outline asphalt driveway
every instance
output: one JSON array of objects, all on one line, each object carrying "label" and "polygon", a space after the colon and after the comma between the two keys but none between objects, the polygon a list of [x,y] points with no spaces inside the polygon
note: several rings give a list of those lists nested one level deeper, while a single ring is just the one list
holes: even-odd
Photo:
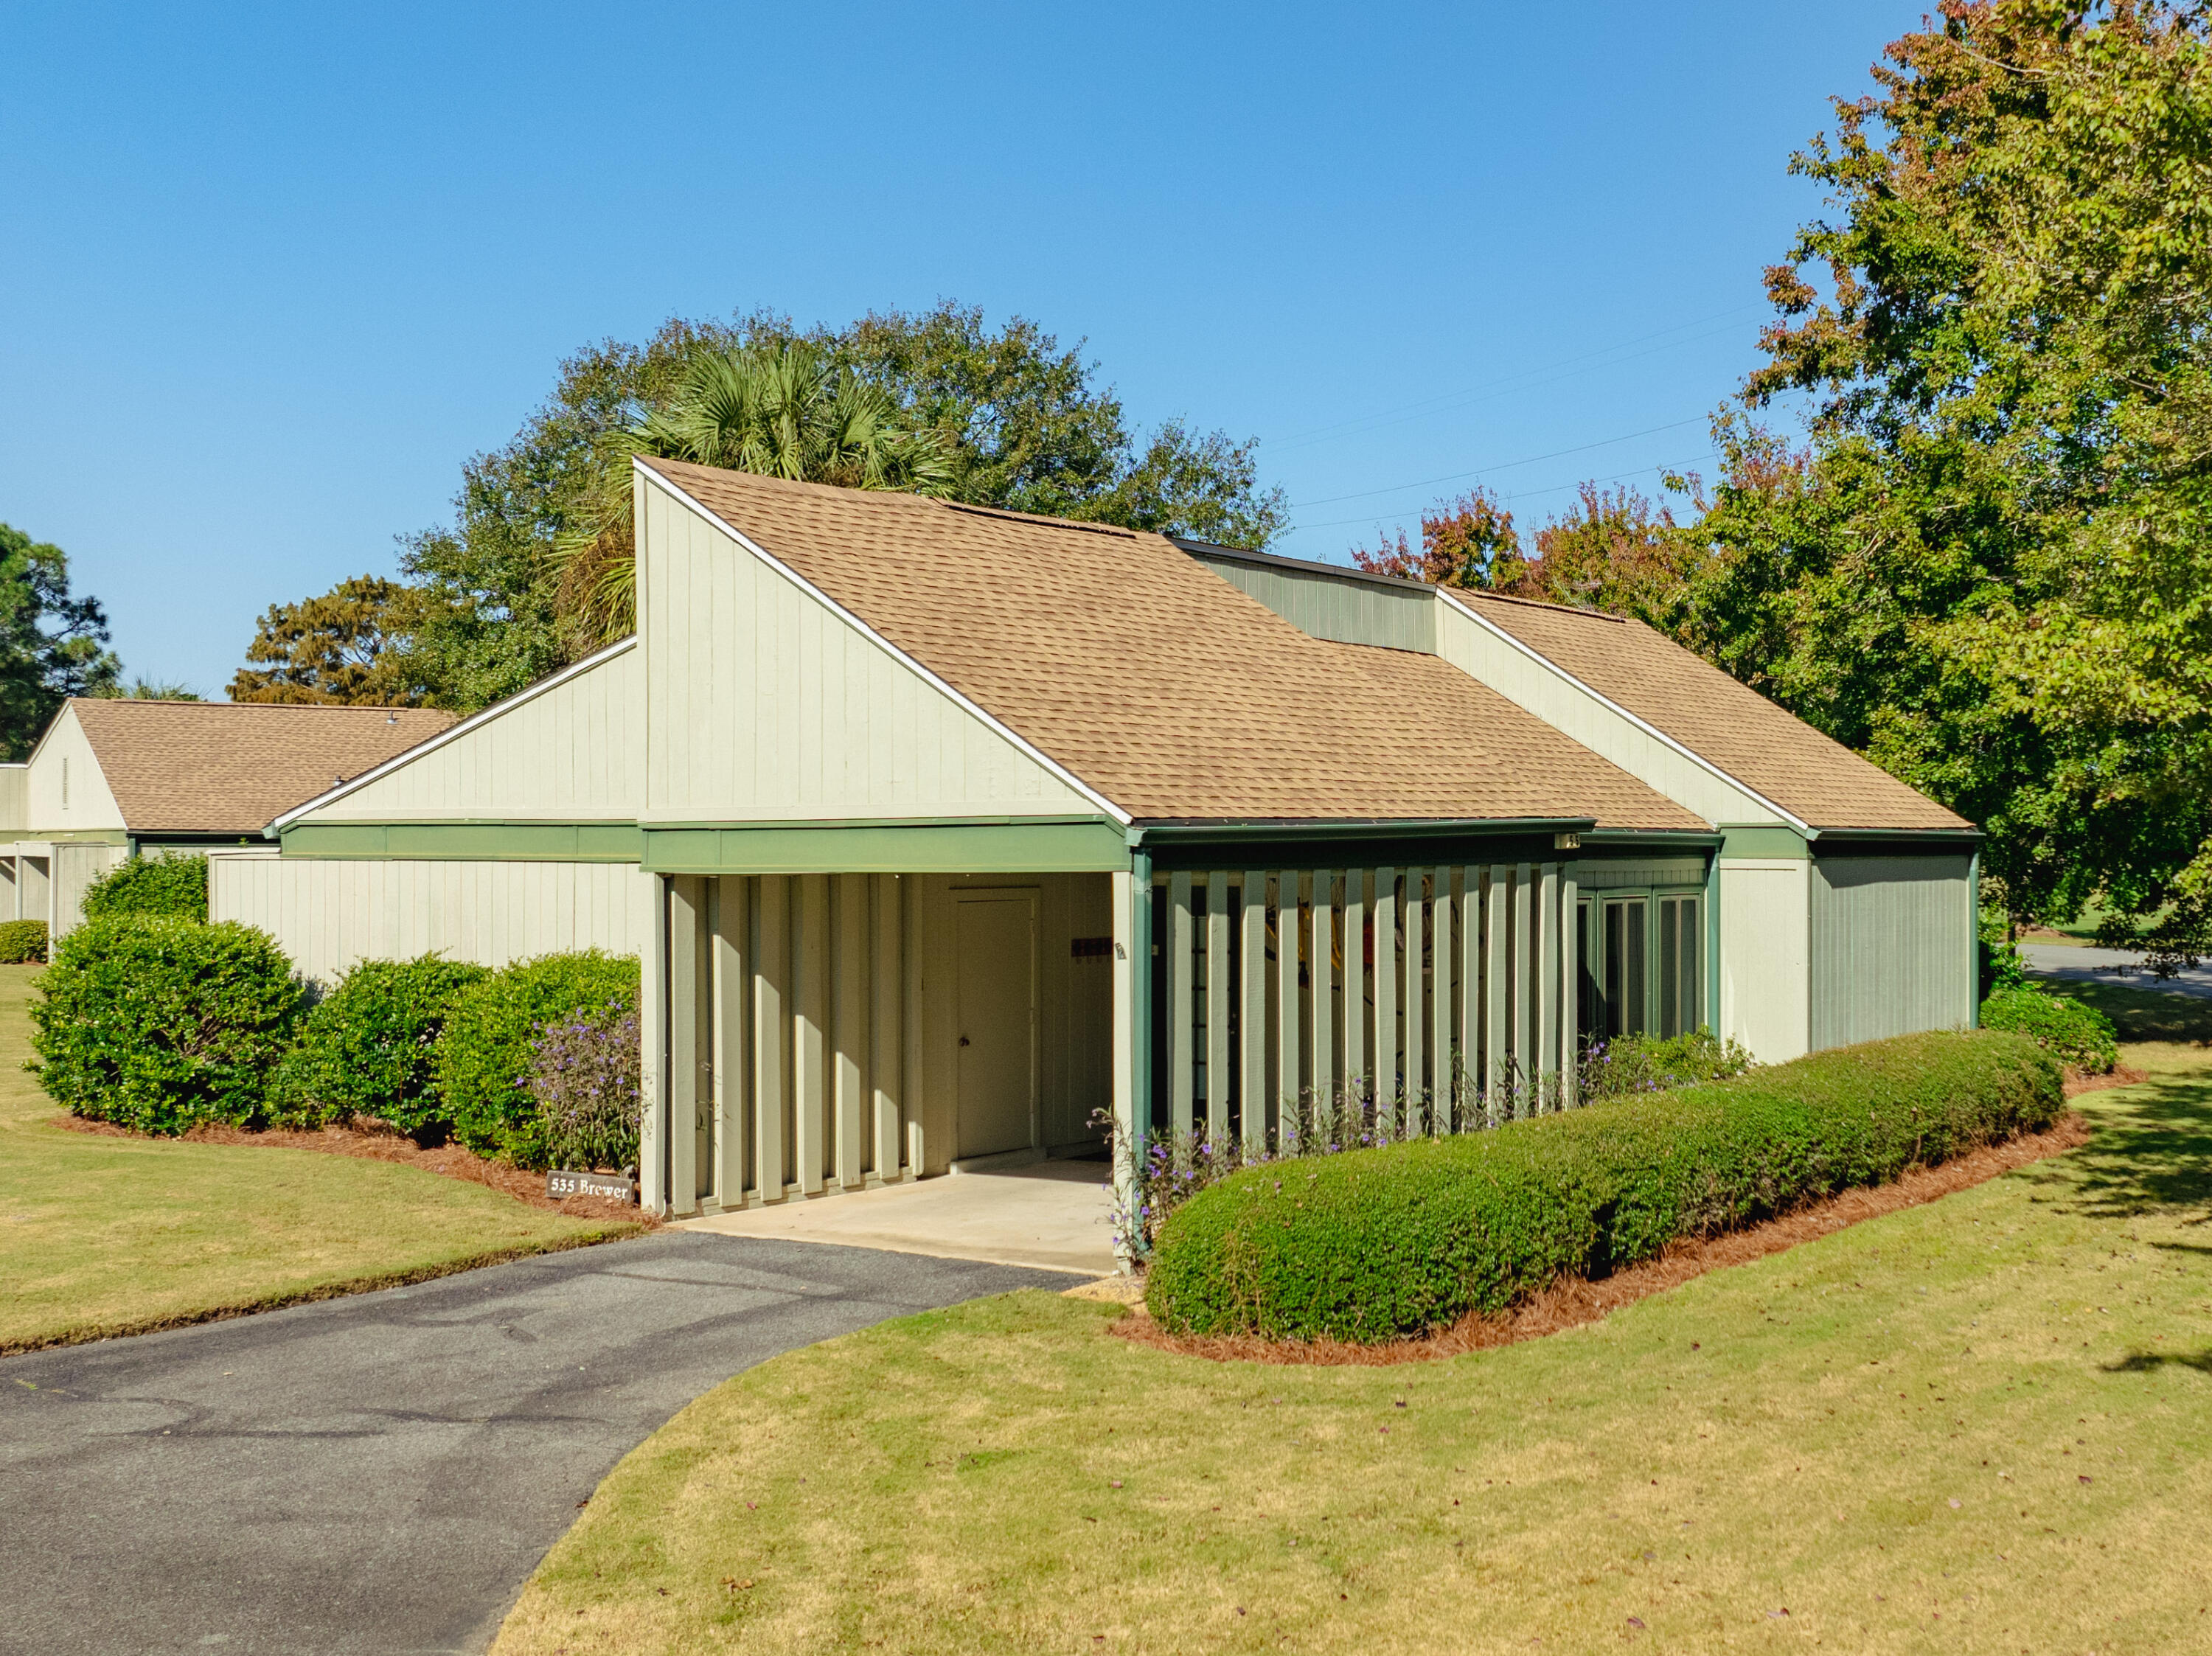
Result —
[{"label": "asphalt driveway", "polygon": [[897,1315],[1027,1285],[1063,1288],[1079,1279],[1059,1273],[822,1244],[666,1232],[233,1321],[0,1360],[0,1652],[326,1656],[481,1651],[531,1571],[615,1462],[696,1395],[767,1356]]}]

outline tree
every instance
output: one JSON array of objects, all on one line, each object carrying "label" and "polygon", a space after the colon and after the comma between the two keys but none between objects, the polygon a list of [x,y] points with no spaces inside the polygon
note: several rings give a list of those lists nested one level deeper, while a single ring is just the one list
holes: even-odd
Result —
[{"label": "tree", "polygon": [[160,681],[149,679],[142,675],[125,683],[118,682],[111,686],[94,690],[91,694],[96,698],[109,699],[200,701],[205,699],[179,681]]},{"label": "tree", "polygon": [[117,681],[120,663],[110,650],[107,620],[97,598],[70,595],[67,555],[55,544],[33,542],[27,535],[0,522],[0,743],[9,761],[23,760],[66,698],[99,694]]},{"label": "tree", "polygon": [[420,689],[402,670],[405,653],[398,647],[411,595],[396,582],[366,575],[344,580],[328,592],[290,604],[271,605],[263,615],[246,656],[252,665],[236,671],[230,684],[230,700],[239,702],[411,705],[422,700]]},{"label": "tree", "polygon": [[989,330],[980,309],[945,302],[923,313],[873,312],[842,328],[797,329],[787,318],[762,311],[722,324],[672,319],[642,346],[605,340],[564,361],[554,391],[507,446],[468,461],[453,523],[407,540],[402,563],[420,598],[407,648],[410,670],[435,704],[467,711],[507,695],[593,647],[609,626],[607,583],[619,590],[622,537],[608,531],[609,473],[626,471],[625,435],[679,394],[696,360],[717,353],[779,350],[797,341],[889,399],[903,433],[936,432],[951,470],[951,499],[1177,533],[1243,546],[1263,546],[1286,522],[1281,490],[1259,487],[1253,446],[1170,422],[1146,437],[1132,432],[1116,394],[1095,385],[1096,367],[1025,318]]},{"label": "tree", "polygon": [[1403,528],[1373,549],[1353,549],[1352,555],[1356,566],[1367,572],[1463,588],[1507,591],[1522,581],[1528,568],[1512,515],[1487,491],[1479,488],[1456,498],[1441,500],[1420,515],[1420,549],[1413,548]]},{"label": "tree", "polygon": [[1779,312],[1745,393],[1753,410],[1788,393],[1812,399],[1806,445],[1795,449],[1736,415],[1721,422],[1728,463],[1698,533],[1711,555],[1694,570],[1680,613],[1686,637],[1814,722],[1984,825],[1984,867],[2014,917],[2068,914],[2096,891],[2171,956],[2203,951],[2212,899],[2212,64],[2201,8],[2027,0],[1946,0],[1936,25],[1892,43],[1870,97],[1836,104],[1837,128],[1791,163],[1829,190],[1836,216],[1808,225],[1766,284]]}]

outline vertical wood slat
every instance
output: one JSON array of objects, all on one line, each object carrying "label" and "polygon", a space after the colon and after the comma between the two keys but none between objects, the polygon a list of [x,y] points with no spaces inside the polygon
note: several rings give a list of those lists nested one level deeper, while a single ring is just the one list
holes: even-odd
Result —
[{"label": "vertical wood slat", "polygon": [[1188,1136],[1193,1131],[1194,1071],[1193,1033],[1194,1004],[1193,963],[1194,940],[1191,904],[1192,877],[1188,871],[1176,870],[1169,874],[1169,912],[1166,940],[1166,1061],[1169,1067],[1171,1130],[1177,1137]]},{"label": "vertical wood slat", "polygon": [[1344,916],[1344,1048],[1343,1068],[1349,1110],[1358,1111],[1370,1097],[1367,1079],[1371,1047],[1367,1040],[1367,986],[1364,958],[1368,912],[1365,870],[1354,868],[1345,872]]},{"label": "vertical wood slat", "polygon": [[1311,1011],[1310,1047],[1314,1126],[1325,1131],[1334,1118],[1338,1096],[1334,1047],[1334,914],[1335,877],[1332,871],[1318,870],[1312,875],[1310,945],[1309,951],[1309,998]]},{"label": "vertical wood slat", "polygon": [[1299,968],[1301,919],[1299,874],[1293,870],[1277,873],[1278,1026],[1276,1126],[1279,1134],[1297,1121],[1300,1091],[1302,1027],[1299,1001]]},{"label": "vertical wood slat", "polygon": [[717,880],[712,971],[714,995],[715,1100],[717,1162],[713,1188],[725,1210],[739,1206],[755,1178],[751,1147],[753,1136],[748,1110],[750,1086],[747,1030],[751,968],[750,881],[743,877],[726,876]]},{"label": "vertical wood slat", "polygon": [[669,882],[668,939],[670,1196],[672,1211],[689,1214],[697,1208],[697,1155],[701,1033],[697,1026],[698,983],[698,880],[694,877],[677,876]]},{"label": "vertical wood slat", "polygon": [[832,1158],[836,1182],[846,1189],[858,1188],[863,1181],[863,1125],[866,1082],[869,1009],[867,999],[868,875],[847,873],[836,876],[836,1001],[833,1017],[836,1142]]},{"label": "vertical wood slat", "polygon": [[1537,1046],[1540,1069],[1547,1079],[1542,1095],[1543,1107],[1558,1108],[1558,1077],[1560,1069],[1559,1030],[1560,961],[1561,953],[1559,864],[1547,862],[1541,867],[1539,889]]},{"label": "vertical wood slat", "polygon": [[1561,888],[1561,1004],[1562,1103],[1566,1108],[1578,1106],[1580,1034],[1578,1028],[1581,975],[1582,930],[1579,914],[1577,884],[1572,864],[1564,870]]},{"label": "vertical wood slat", "polygon": [[[1140,952],[1135,907],[1140,897],[1149,902],[1149,881],[1140,883],[1133,871],[1122,870],[1109,874],[1113,946],[1111,998],[1111,1107],[1119,1139],[1127,1153],[1117,1155],[1113,1170],[1116,1212],[1127,1213],[1133,1206],[1133,1181],[1138,1157],[1143,1154],[1139,1137],[1139,1109],[1136,1046],[1139,996],[1149,994],[1150,963]],[[1131,1258],[1130,1238],[1116,1238],[1116,1252],[1125,1263]]]},{"label": "vertical wood slat", "polygon": [[785,1126],[787,1116],[786,1053],[789,1035],[790,900],[791,876],[760,875],[755,899],[757,958],[753,980],[753,1075],[751,1089],[757,1149],[756,1183],[764,1200],[781,1201],[786,1194],[787,1162]]},{"label": "vertical wood slat", "polygon": [[[926,1066],[923,964],[928,937],[924,888],[920,881],[909,877],[900,880],[901,925],[906,960],[902,999],[902,1021],[905,1043],[901,1107],[906,1126],[904,1147],[905,1166],[909,1176],[920,1178],[927,1166]],[[1142,966],[1149,974],[1149,959]]]},{"label": "vertical wood slat", "polygon": [[1532,980],[1534,960],[1532,946],[1532,866],[1523,862],[1515,866],[1514,877],[1510,997],[1512,1004],[1510,1047],[1516,1065],[1533,1105],[1537,1072],[1533,1053]]},{"label": "vertical wood slat", "polygon": [[1407,1136],[1417,1136],[1425,1131],[1425,1079],[1424,1056],[1425,1029],[1423,963],[1425,906],[1422,870],[1415,867],[1406,870],[1403,903],[1405,937],[1404,1016],[1405,1121]]},{"label": "vertical wood slat", "polygon": [[641,1203],[651,1211],[665,1212],[670,1205],[665,1166],[667,1147],[666,1034],[667,972],[666,877],[653,876],[641,881],[641,900],[647,904],[646,948],[642,954],[640,1011],[641,1070]]},{"label": "vertical wood slat", "polygon": [[1461,870],[1459,949],[1462,989],[1460,1015],[1461,1088],[1470,1094],[1484,1085],[1480,1064],[1482,1013],[1481,992],[1482,965],[1481,870],[1473,864]]},{"label": "vertical wood slat", "polygon": [[1267,876],[1261,870],[1245,871],[1239,897],[1242,928],[1239,986],[1241,1131],[1244,1143],[1256,1150],[1262,1140],[1267,1111],[1267,1078],[1266,937],[1267,932]]},{"label": "vertical wood slat", "polygon": [[1230,917],[1227,873],[1218,870],[1207,874],[1206,1031],[1206,1098],[1208,1140],[1218,1146],[1224,1142],[1230,1131],[1229,1108],[1230,1071],[1232,1059],[1229,1040],[1230,972]]},{"label": "vertical wood slat", "polygon": [[823,1192],[828,1153],[826,1137],[828,1107],[825,1067],[829,877],[821,873],[797,876],[797,1002],[793,1023],[794,1121],[793,1143],[799,1186],[810,1196]]},{"label": "vertical wood slat", "polygon": [[1376,870],[1373,903],[1375,1004],[1374,1059],[1377,1126],[1394,1129],[1398,1119],[1401,1080],[1397,1040],[1398,931],[1395,869],[1384,867]]},{"label": "vertical wood slat", "polygon": [[872,1171],[878,1180],[896,1180],[900,1172],[900,1114],[902,1095],[903,1028],[905,961],[902,919],[903,877],[888,873],[872,876],[873,939],[873,1016],[872,1034]]},{"label": "vertical wood slat", "polygon": [[1431,1000],[1431,1004],[1432,1120],[1437,1130],[1450,1131],[1458,1125],[1454,1107],[1455,1076],[1451,1049],[1454,999],[1452,974],[1451,919],[1454,907],[1451,892],[1451,869],[1441,865],[1430,871],[1433,883],[1430,931],[1432,967]]},{"label": "vertical wood slat", "polygon": [[1509,1039],[1510,1014],[1508,965],[1510,955],[1513,874],[1510,865],[1498,864],[1490,866],[1483,980],[1486,1119],[1492,1125],[1510,1117],[1513,1080]]}]

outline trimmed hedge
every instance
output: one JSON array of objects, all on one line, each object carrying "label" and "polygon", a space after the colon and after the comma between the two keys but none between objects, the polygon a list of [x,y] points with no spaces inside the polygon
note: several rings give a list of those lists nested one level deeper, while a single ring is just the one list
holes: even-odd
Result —
[{"label": "trimmed hedge", "polygon": [[1498,1313],[1566,1275],[1601,1276],[1658,1254],[1674,1239],[1735,1229],[1848,1187],[1886,1183],[1915,1163],[1930,1164],[2051,1123],[2063,1107],[2059,1070],[2031,1040],[2006,1032],[1936,1032],[1825,1052],[1729,1080],[1611,1101],[1480,1132],[1249,1168],[1195,1196],[1167,1220],[1148,1275],[1147,1307],[1171,1331],[1375,1342],[1447,1326],[1468,1313]]},{"label": "trimmed hedge", "polygon": [[48,929],[46,922],[33,919],[0,922],[0,963],[41,963],[47,958]]},{"label": "trimmed hedge", "polygon": [[2108,1073],[2118,1063],[2117,1034],[2113,1024],[2104,1014],[2082,1002],[2032,986],[1998,988],[1982,1005],[1979,1021],[1984,1028],[2009,1031],[2027,1036],[2064,1063],[2089,1073]]},{"label": "trimmed hedge", "polygon": [[411,961],[364,961],[348,972],[305,1018],[299,1045],[282,1061],[273,1089],[276,1119],[288,1125],[314,1126],[359,1114],[377,1117],[401,1131],[427,1140],[442,1138],[450,1131],[434,1077],[434,1046],[453,1001],[463,991],[492,974],[486,967],[427,955]]},{"label": "trimmed hedge", "polygon": [[543,1165],[548,1152],[537,1102],[530,1089],[536,1039],[543,1026],[617,1002],[632,1010],[638,1005],[640,980],[638,960],[591,951],[542,956],[494,973],[461,992],[453,1002],[436,1048],[435,1071],[445,1113],[455,1138],[478,1154],[501,1156],[526,1167]]},{"label": "trimmed hedge", "polygon": [[271,1070],[291,1038],[301,1009],[301,989],[285,955],[264,933],[235,923],[212,925],[177,918],[112,915],[88,921],[62,937],[30,1010],[38,1061],[32,1067],[50,1095],[75,1113],[155,1133],[176,1134],[204,1121],[254,1125],[263,1116]]},{"label": "trimmed hedge", "polygon": [[205,856],[139,856],[131,858],[97,877],[85,890],[82,911],[88,919],[126,914],[156,915],[205,921],[208,916],[208,863]]}]

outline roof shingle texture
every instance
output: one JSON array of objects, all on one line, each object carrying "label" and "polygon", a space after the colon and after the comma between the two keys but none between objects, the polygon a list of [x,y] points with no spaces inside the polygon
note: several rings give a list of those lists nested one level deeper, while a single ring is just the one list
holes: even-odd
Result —
[{"label": "roof shingle texture", "polygon": [[1697,830],[1707,824],[1609,762],[1433,656],[1326,641],[1308,635],[1156,535],[951,506],[896,492],[863,493],[653,459],[652,469],[1133,817],[1152,821],[1212,821],[1595,818],[1603,827]]},{"label": "roof shingle texture", "polygon": [[70,702],[131,832],[257,834],[275,816],[449,727],[453,715],[435,710],[373,707],[78,699]]},{"label": "roof shingle texture", "polygon": [[1929,830],[1967,828],[1972,824],[1640,622],[1456,591],[1452,596],[1570,674],[1814,828]]}]

